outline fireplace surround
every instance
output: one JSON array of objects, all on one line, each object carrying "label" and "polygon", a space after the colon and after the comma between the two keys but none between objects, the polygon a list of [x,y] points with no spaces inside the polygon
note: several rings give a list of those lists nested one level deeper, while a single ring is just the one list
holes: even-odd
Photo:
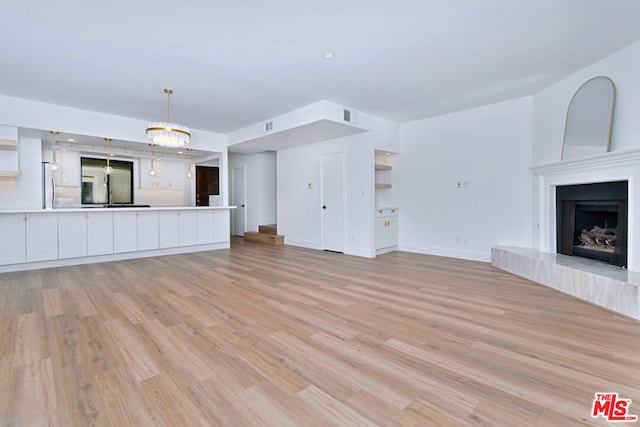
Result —
[{"label": "fireplace surround", "polygon": [[[640,321],[640,184],[640,149],[632,150],[606,153],[599,155],[542,165],[531,168],[536,177],[538,220],[532,248],[501,247],[492,248],[492,265],[496,267]],[[627,182],[627,240],[626,249],[627,257],[626,268],[595,260],[560,254],[558,249],[557,187],[619,182]]]},{"label": "fireplace surround", "polygon": [[[558,222],[557,199],[557,189],[566,186],[620,182],[627,182],[626,197],[627,211],[626,268],[631,271],[640,272],[640,187],[636,184],[640,182],[640,150],[623,151],[606,153],[601,155],[533,167],[532,171],[537,175],[538,199],[538,220],[536,249],[549,253],[561,253],[558,249]],[[621,193],[617,192],[612,196],[622,201]]]}]

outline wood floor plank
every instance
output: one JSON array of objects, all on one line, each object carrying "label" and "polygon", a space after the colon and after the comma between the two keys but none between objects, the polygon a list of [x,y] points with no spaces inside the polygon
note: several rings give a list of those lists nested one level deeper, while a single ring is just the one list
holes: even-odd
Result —
[{"label": "wood floor plank", "polygon": [[0,274],[0,425],[121,426],[207,425],[236,426],[326,425],[437,426],[551,426],[606,425],[605,419],[590,417],[594,393],[612,391],[631,401],[630,413],[640,415],[640,323],[499,270],[486,263],[396,252],[369,259],[287,246],[275,248],[232,239],[232,249],[12,273]]},{"label": "wood floor plank", "polygon": [[133,382],[130,376],[118,368],[109,371],[101,373],[96,376],[96,383],[99,388],[102,397],[105,403],[105,411],[111,423],[114,427],[119,426],[129,426],[133,427],[142,426],[150,426],[154,424],[153,419],[136,386]]},{"label": "wood floor plank", "polygon": [[147,405],[152,408],[152,412],[156,414],[155,421],[162,426],[210,426],[209,422],[206,417],[184,391],[175,382],[171,377],[165,374],[160,374],[153,377],[146,379],[141,383],[142,395]]}]

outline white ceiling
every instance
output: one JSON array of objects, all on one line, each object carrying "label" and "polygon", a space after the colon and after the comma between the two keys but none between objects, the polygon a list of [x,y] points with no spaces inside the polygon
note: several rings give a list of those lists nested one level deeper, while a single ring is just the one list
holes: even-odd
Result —
[{"label": "white ceiling", "polygon": [[[640,1],[636,0],[250,0],[234,1],[206,0],[115,0],[98,2],[75,0],[3,0],[0,6],[0,94],[149,120],[166,118],[166,86],[174,89],[173,105],[176,120],[193,128],[226,133],[324,99],[400,123],[533,93],[594,62],[640,40]],[[321,58],[325,50],[336,53],[333,61]]]}]

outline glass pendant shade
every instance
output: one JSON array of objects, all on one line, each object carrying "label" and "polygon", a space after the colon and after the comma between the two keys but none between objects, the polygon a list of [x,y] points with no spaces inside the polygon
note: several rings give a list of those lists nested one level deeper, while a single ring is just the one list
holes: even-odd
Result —
[{"label": "glass pendant shade", "polygon": [[189,161],[188,166],[187,178],[190,179],[194,176],[193,175],[191,168],[192,169],[191,165],[191,161]]},{"label": "glass pendant shade", "polygon": [[156,176],[157,172],[154,167],[154,161],[152,157],[151,162],[151,167],[148,172],[149,176],[154,177]]},{"label": "glass pendant shade", "polygon": [[113,173],[113,169],[110,165],[110,153],[108,152],[109,148],[109,143],[113,140],[110,138],[103,138],[106,142],[107,146],[107,154],[106,165],[103,169],[105,174],[107,175],[111,175]]},{"label": "glass pendant shade", "polygon": [[164,122],[152,122],[146,130],[147,136],[153,143],[164,147],[175,148],[182,147],[190,142],[190,133],[188,128],[184,126],[172,123]]},{"label": "glass pendant shade", "polygon": [[107,157],[107,163],[105,167],[103,169],[106,175],[109,175],[113,173],[113,169],[110,165],[110,154],[108,154]]},{"label": "glass pendant shade", "polygon": [[60,166],[57,162],[56,141],[56,135],[59,133],[56,131],[50,131],[49,134],[50,132],[53,136],[52,151],[52,161],[49,166],[50,170],[53,172],[59,171],[60,170]]}]

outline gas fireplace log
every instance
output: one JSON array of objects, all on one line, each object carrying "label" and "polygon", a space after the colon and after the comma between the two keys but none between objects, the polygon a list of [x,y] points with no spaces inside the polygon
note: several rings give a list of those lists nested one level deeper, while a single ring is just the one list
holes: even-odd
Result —
[{"label": "gas fireplace log", "polygon": [[580,241],[582,246],[592,247],[597,246],[614,246],[617,238],[617,230],[614,228],[603,228],[599,226],[595,226],[589,231],[584,228],[578,238]]}]

